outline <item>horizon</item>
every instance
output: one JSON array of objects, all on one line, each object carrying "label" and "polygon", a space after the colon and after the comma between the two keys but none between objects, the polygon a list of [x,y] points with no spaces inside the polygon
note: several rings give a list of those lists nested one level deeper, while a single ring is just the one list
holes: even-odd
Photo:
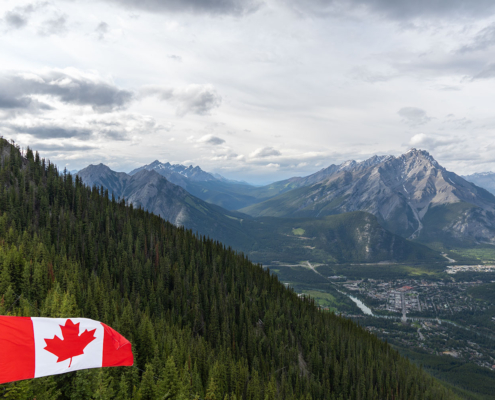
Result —
[{"label": "horizon", "polygon": [[[428,153],[434,160],[438,162],[434,156],[429,151],[419,148],[411,148],[404,153],[397,155],[390,154],[380,155],[375,154],[368,158],[360,160],[346,160],[339,164],[331,163],[317,170],[310,172],[306,175],[295,175],[278,180],[261,182],[253,182],[237,179],[235,176],[229,177],[219,174],[223,178],[233,181],[244,183],[254,186],[266,186],[281,181],[294,178],[306,177],[328,168],[333,165],[340,166],[350,162],[362,163],[374,157],[393,157],[397,158],[413,151],[424,152]],[[125,171],[114,170],[109,166],[102,162],[94,164],[90,164],[79,170],[67,170],[68,172],[76,174],[85,169],[92,166],[95,167],[102,165],[112,170],[113,172],[131,174],[134,170],[146,167],[157,162],[161,164],[169,164],[172,166],[182,166],[188,168],[192,167],[193,168],[199,167],[201,170],[214,176],[217,173],[203,169],[199,164],[197,165],[192,164],[188,165],[184,165],[179,163],[173,163],[169,161],[161,161],[157,159],[149,163],[145,164],[131,170]],[[452,172],[463,178],[476,174],[492,174],[492,171],[487,171],[465,175],[459,174],[456,172],[446,168],[448,172]],[[442,168],[444,166],[439,163]],[[60,168],[55,164],[60,169]]]}]

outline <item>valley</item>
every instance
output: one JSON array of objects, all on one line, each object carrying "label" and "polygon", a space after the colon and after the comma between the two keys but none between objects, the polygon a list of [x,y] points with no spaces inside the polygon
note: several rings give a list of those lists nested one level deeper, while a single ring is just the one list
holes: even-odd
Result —
[{"label": "valley", "polygon": [[[380,264],[368,265],[314,265],[314,270],[305,263],[286,265],[272,263],[270,270],[275,271],[283,282],[292,287],[302,296],[313,297],[324,311],[339,313],[355,321],[380,338],[385,340],[411,359],[423,365],[428,371],[449,384],[456,386],[466,399],[490,399],[495,379],[495,304],[494,287],[495,273],[490,271],[465,271],[453,276],[443,267],[435,265]],[[371,308],[373,316],[357,307],[349,296],[359,299],[366,308]]]}]

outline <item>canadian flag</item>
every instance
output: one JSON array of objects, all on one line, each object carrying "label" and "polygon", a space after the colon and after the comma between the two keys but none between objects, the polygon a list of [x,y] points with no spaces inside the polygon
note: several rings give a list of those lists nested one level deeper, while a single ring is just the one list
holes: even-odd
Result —
[{"label": "canadian flag", "polygon": [[81,318],[48,318],[0,316],[0,383],[60,374],[83,369],[119,366],[133,366],[133,356],[130,342],[117,332],[103,323],[89,319]]}]

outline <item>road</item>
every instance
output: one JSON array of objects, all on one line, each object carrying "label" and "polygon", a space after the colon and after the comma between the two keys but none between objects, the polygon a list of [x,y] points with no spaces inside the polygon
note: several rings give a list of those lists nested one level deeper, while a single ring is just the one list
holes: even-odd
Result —
[{"label": "road", "polygon": [[406,322],[407,321],[406,310],[405,296],[404,292],[401,292],[400,296],[401,298],[402,312],[402,316],[401,320],[404,322]]}]

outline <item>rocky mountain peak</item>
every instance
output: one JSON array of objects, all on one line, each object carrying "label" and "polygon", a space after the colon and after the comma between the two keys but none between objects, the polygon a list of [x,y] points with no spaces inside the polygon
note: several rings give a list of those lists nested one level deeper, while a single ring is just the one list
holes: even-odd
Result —
[{"label": "rocky mountain peak", "polygon": [[438,162],[433,158],[428,151],[414,148],[412,148],[404,154],[399,157],[399,159],[401,159],[409,161],[417,161],[427,163],[429,163],[436,168],[442,168]]},{"label": "rocky mountain peak", "polygon": [[151,163],[135,169],[129,173],[133,175],[142,170],[153,170],[165,177],[175,184],[183,187],[187,186],[187,182],[190,181],[202,182],[206,181],[217,180],[214,176],[204,171],[198,166],[194,167],[193,165],[186,166],[181,164],[171,164],[168,162],[164,163],[156,160]]},{"label": "rocky mountain peak", "polygon": [[253,216],[318,217],[339,213],[355,211],[365,211],[377,216],[387,229],[411,239],[419,238],[423,235],[434,235],[429,227],[424,234],[425,218],[430,227],[437,218],[445,218],[442,213],[452,213],[455,217],[448,217],[448,223],[442,225],[450,235],[461,237],[465,236],[481,238],[486,241],[494,241],[495,217],[495,197],[486,191],[471,184],[454,173],[446,170],[427,151],[414,148],[399,156],[375,156],[360,163],[346,162],[338,166],[331,166],[310,176],[299,180],[299,187],[306,186],[306,190],[290,191],[242,210]]},{"label": "rocky mountain peak", "polygon": [[110,169],[109,167],[102,163],[96,165],[92,164],[91,163],[88,167],[78,172],[87,171],[90,173],[99,173],[107,171],[111,170]]},{"label": "rocky mountain peak", "polygon": [[357,165],[357,162],[353,160],[349,160],[339,165],[338,171],[346,170],[351,169]]},{"label": "rocky mountain peak", "polygon": [[385,160],[394,156],[385,155],[381,156],[375,155],[374,156],[359,163],[359,166],[364,167],[368,167],[379,164]]}]

